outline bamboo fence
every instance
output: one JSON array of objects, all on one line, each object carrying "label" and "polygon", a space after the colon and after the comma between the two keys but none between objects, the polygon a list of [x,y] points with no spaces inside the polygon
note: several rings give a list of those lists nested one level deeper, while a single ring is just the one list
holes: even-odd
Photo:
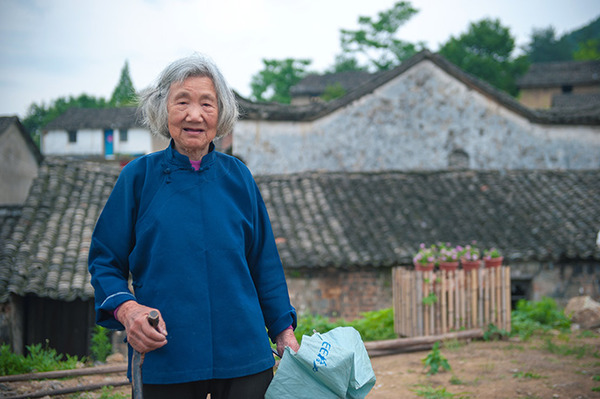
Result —
[{"label": "bamboo fence", "polygon": [[455,271],[417,271],[399,267],[393,268],[393,299],[395,332],[400,336],[411,337],[440,334],[467,329],[481,328],[485,330],[491,323],[500,329],[510,331],[511,321],[511,300],[510,267],[503,266],[491,268],[482,268],[470,271],[459,270]]}]

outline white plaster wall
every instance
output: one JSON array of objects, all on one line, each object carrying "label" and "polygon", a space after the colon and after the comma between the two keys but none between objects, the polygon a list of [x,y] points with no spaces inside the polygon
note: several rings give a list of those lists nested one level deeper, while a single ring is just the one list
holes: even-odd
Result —
[{"label": "white plaster wall", "polygon": [[114,153],[137,155],[140,154],[146,154],[152,152],[152,138],[150,133],[147,129],[136,128],[134,129],[128,129],[128,139],[125,143],[120,141],[119,130],[115,129],[114,133],[115,140]]},{"label": "white plaster wall", "polygon": [[[104,155],[104,130],[96,129],[85,129],[77,131],[77,141],[74,143],[68,143],[68,132],[64,130],[52,130],[43,135],[42,144],[42,153],[48,155]],[[114,142],[113,150],[114,154],[129,154],[133,155],[146,154],[152,151],[152,137],[148,130],[140,128],[128,129],[128,140],[124,142],[120,142],[119,129],[114,129]]]},{"label": "white plaster wall", "polygon": [[77,139],[75,143],[69,143],[69,136],[67,131],[63,130],[51,130],[44,134],[42,138],[42,153],[45,155],[104,155],[104,133],[100,130],[84,129],[77,131]]},{"label": "white plaster wall", "polygon": [[313,122],[240,121],[235,129],[233,153],[243,159],[254,174],[291,173],[312,170],[344,171],[421,170],[447,169],[449,156],[453,151],[462,150],[469,154],[469,169],[600,169],[600,127],[544,125],[532,124],[526,119],[476,91],[470,89],[429,61],[424,61],[371,93],[325,117]]}]

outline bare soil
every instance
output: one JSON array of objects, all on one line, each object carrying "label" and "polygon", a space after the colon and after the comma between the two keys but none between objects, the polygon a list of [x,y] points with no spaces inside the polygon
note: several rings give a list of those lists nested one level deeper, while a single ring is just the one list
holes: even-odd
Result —
[{"label": "bare soil", "polygon": [[[555,399],[578,398],[600,398],[600,336],[582,336],[575,333],[565,338],[557,335],[546,337],[536,337],[524,342],[513,340],[490,342],[479,341],[467,342],[448,342],[441,350],[441,354],[448,360],[451,370],[429,376],[422,363],[429,351],[412,352],[371,358],[377,381],[367,399],[426,398],[477,398],[522,399],[548,398]],[[42,390],[95,383],[123,380],[124,375],[98,375],[59,380],[3,383],[0,387],[0,397],[9,397]],[[57,396],[53,398],[100,398],[101,391]],[[112,394],[121,393],[126,399],[130,397],[130,386],[112,389]]]}]

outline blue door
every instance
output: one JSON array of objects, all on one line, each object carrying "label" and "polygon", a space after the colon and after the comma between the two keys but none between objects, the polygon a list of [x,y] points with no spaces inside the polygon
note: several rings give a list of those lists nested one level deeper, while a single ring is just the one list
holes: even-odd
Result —
[{"label": "blue door", "polygon": [[104,131],[104,140],[105,158],[109,159],[114,157],[114,133],[112,129],[109,129]]}]

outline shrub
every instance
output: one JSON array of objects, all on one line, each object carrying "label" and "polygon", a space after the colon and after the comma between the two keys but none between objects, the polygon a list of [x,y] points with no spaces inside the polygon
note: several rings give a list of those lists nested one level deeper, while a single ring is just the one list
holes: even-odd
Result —
[{"label": "shrub", "polygon": [[90,351],[93,359],[102,362],[106,361],[106,358],[110,355],[112,351],[112,347],[108,333],[108,330],[100,326],[96,325],[92,336],[91,343],[92,341]]},{"label": "shrub", "polygon": [[524,339],[530,338],[534,332],[546,332],[552,329],[557,329],[563,331],[569,330],[571,323],[562,310],[559,310],[556,303],[552,298],[545,297],[537,302],[532,302],[524,300],[517,301],[516,309],[511,313],[512,321],[512,333],[520,336]]}]

